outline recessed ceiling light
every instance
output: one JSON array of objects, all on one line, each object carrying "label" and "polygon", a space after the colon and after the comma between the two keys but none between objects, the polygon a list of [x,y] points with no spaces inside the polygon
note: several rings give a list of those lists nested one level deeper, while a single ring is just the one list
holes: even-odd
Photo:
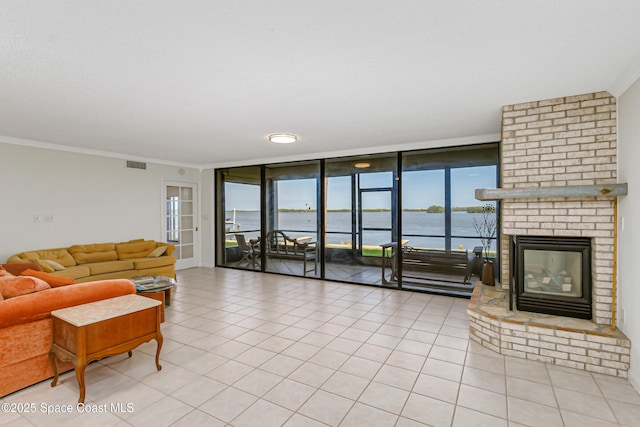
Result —
[{"label": "recessed ceiling light", "polygon": [[268,138],[270,142],[276,143],[280,143],[284,144],[296,142],[298,138],[296,135],[290,134],[273,134],[268,136]]},{"label": "recessed ceiling light", "polygon": [[372,165],[370,163],[366,162],[359,162],[354,164],[355,168],[368,168]]}]

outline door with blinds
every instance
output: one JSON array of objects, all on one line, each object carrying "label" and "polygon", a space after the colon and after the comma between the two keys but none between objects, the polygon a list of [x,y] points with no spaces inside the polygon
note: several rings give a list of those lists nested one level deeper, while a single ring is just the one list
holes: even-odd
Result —
[{"label": "door with blinds", "polygon": [[176,266],[177,270],[198,266],[199,240],[199,227],[197,222],[198,214],[198,197],[197,184],[191,183],[165,182],[164,187],[164,233],[166,241],[177,247],[173,254],[177,259]]}]

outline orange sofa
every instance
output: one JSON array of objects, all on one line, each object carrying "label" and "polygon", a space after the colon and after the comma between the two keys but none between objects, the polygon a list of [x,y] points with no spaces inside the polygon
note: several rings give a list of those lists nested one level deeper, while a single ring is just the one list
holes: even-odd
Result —
[{"label": "orange sofa", "polygon": [[[129,279],[110,279],[56,287],[29,294],[6,299],[0,301],[0,397],[37,383],[53,376],[48,356],[52,341],[52,324],[51,311],[77,305],[128,294],[136,293],[135,285]],[[14,265],[5,265],[6,270],[14,274],[20,274],[20,268],[34,267],[28,264],[20,264],[21,267]],[[58,362],[58,371],[63,372],[73,368],[72,364]]]}]

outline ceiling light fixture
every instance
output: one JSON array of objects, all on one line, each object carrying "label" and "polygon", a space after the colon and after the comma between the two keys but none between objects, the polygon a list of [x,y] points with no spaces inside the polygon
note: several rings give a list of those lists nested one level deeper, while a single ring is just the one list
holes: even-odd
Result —
[{"label": "ceiling light fixture", "polygon": [[359,169],[368,168],[372,165],[370,163],[366,162],[358,162],[360,163],[355,163],[354,166],[356,168],[361,168]]},{"label": "ceiling light fixture", "polygon": [[296,142],[298,138],[296,135],[290,134],[286,134],[282,133],[284,134],[272,134],[268,136],[269,141],[273,143],[277,143],[286,144]]}]

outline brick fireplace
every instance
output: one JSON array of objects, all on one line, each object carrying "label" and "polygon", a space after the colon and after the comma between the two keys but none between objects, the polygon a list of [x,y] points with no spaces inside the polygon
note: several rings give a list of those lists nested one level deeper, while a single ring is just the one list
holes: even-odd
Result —
[{"label": "brick fireplace", "polygon": [[[616,99],[605,91],[591,94],[526,103],[503,107],[501,187],[505,189],[538,186],[550,186],[555,187],[606,184],[616,184],[617,168]],[[612,309],[614,203],[612,197],[566,197],[543,199],[506,199],[501,202],[502,226],[501,232],[502,262],[501,281],[509,284],[509,236],[567,236],[592,238],[592,258],[594,323],[610,326]]]},{"label": "brick fireplace", "polygon": [[[609,195],[592,195],[568,194],[546,197],[518,196],[520,190],[538,191],[548,189],[584,188],[617,184],[617,168],[616,99],[607,92],[594,93],[504,106],[502,110],[501,171],[501,191],[514,196],[501,197],[501,263],[500,280],[503,289],[485,289],[478,285],[470,304],[471,338],[500,353],[625,377],[628,369],[630,343],[620,332],[612,330],[614,251],[614,198]],[[568,320],[561,317],[530,315],[514,311],[510,300],[512,249],[511,241],[517,236],[539,236],[589,239],[591,243],[591,296],[592,314],[590,320]],[[500,310],[495,309],[499,299],[505,306]]]}]

